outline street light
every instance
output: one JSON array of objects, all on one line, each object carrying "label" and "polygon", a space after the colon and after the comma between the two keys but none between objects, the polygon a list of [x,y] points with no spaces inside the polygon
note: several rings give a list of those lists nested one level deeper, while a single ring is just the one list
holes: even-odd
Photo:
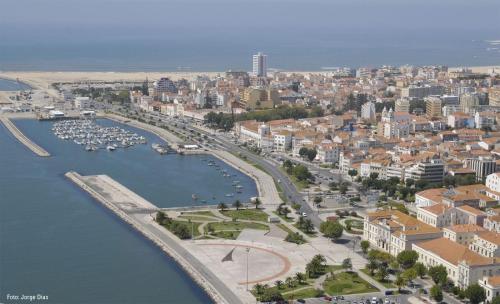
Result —
[{"label": "street light", "polygon": [[249,291],[248,285],[249,283],[249,254],[250,248],[248,247],[246,247],[246,255],[247,253],[246,258],[246,290]]}]

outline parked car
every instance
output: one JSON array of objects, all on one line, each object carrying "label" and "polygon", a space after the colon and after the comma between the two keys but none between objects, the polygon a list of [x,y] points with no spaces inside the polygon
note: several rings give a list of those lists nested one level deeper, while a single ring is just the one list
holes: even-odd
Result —
[{"label": "parked car", "polygon": [[296,301],[300,303],[305,303],[307,302],[303,299],[297,299]]}]

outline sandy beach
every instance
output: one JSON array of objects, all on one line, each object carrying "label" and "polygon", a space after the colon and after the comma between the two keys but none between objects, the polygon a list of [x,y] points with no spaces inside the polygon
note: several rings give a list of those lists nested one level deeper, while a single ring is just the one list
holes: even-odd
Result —
[{"label": "sandy beach", "polygon": [[[201,75],[205,75],[211,77],[215,77],[218,75],[222,75],[226,72],[136,72],[63,72],[41,71],[33,71],[29,72],[19,71],[6,71],[0,73],[0,78],[14,79],[18,79],[28,84],[37,89],[48,89],[50,84],[58,82],[73,82],[96,81],[110,82],[123,81],[143,81],[147,78],[153,81],[162,77],[168,77],[173,80],[177,80],[183,78],[188,80],[192,80]],[[486,73],[493,68],[500,71],[500,65],[495,66],[487,66],[469,67],[473,72]],[[329,71],[283,71],[283,73],[290,74],[295,73],[300,74],[325,73]],[[449,70],[453,71],[461,67],[450,67]]]}]

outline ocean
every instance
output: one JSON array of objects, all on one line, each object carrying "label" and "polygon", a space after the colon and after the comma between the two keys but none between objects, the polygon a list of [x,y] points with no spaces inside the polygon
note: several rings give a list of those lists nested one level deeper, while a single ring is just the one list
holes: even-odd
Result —
[{"label": "ocean", "polygon": [[4,0],[0,6],[0,70],[87,71],[200,71],[251,70],[251,56],[258,51],[268,54],[268,68],[282,70],[320,70],[324,67],[398,65],[408,64],[419,65],[441,64],[451,66],[500,65],[500,46],[494,42],[500,40],[500,2],[492,0],[467,1],[463,0],[410,0],[406,1],[386,0],[371,1],[359,0],[312,0],[307,2],[295,0],[215,0],[211,1],[197,0],[89,0],[85,1],[69,0]]}]

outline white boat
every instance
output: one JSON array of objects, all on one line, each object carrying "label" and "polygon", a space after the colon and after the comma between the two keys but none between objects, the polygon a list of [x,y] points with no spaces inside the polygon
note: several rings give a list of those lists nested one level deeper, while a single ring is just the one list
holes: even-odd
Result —
[{"label": "white boat", "polygon": [[109,145],[105,148],[109,151],[114,151],[116,148],[114,146],[110,145]]}]

